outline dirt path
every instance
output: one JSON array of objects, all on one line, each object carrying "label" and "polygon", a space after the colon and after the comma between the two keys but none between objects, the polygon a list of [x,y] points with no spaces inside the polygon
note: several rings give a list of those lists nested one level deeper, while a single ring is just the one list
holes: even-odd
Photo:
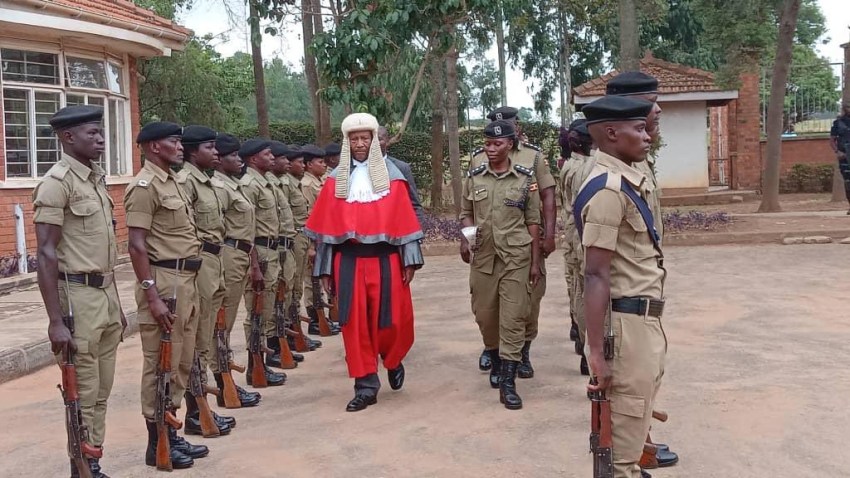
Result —
[{"label": "dirt path", "polygon": [[[494,477],[590,477],[587,437],[589,407],[567,335],[567,304],[560,257],[550,259],[550,289],[544,303],[540,337],[532,349],[537,377],[519,382],[526,409],[518,412],[505,411],[475,364],[482,345],[470,313],[466,268],[454,257],[429,258],[427,268],[416,277],[417,342],[406,362],[408,377],[403,392],[391,392],[386,384],[377,406],[353,415],[342,411],[353,390],[346,376],[340,338],[325,340],[325,347],[308,355],[306,364],[291,372],[286,387],[265,390],[260,408],[233,411],[240,423],[230,436],[209,440],[193,439],[211,447],[211,456],[197,461],[194,469],[174,472],[174,477]],[[663,319],[670,344],[660,407],[670,413],[671,421],[654,427],[655,439],[670,444],[683,460],[674,468],[652,471],[655,477],[818,477],[842,475],[839,459],[850,422],[845,402],[850,393],[850,382],[841,365],[850,361],[850,319],[846,312],[848,246],[830,245],[673,248],[669,251],[668,312]],[[59,377],[55,368],[51,368],[0,386],[0,420],[6,433],[0,434],[0,477],[67,476],[61,400],[55,386]],[[143,465],[145,431],[139,408],[140,343],[132,336],[119,350],[119,372],[109,409],[105,471],[115,478],[165,476]]]}]

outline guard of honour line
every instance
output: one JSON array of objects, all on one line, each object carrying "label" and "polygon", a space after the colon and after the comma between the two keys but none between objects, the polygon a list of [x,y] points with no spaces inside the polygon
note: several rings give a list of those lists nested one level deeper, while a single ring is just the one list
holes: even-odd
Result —
[{"label": "guard of honour line", "polygon": [[[184,435],[211,436],[235,435],[236,420],[212,410],[262,406],[261,389],[286,384],[285,370],[305,365],[305,356],[328,340],[341,333],[354,394],[344,409],[353,413],[378,404],[381,362],[391,390],[401,390],[405,380],[404,359],[414,343],[414,312],[410,286],[423,262],[422,209],[409,164],[387,155],[387,130],[370,114],[356,113],[343,119],[341,144],[296,146],[263,139],[244,140],[203,126],[155,122],[144,125],[136,139],[144,154],[144,165],[125,190],[124,204],[142,350],[141,407],[147,431],[146,465],[162,470],[185,469],[211,452],[207,446],[189,443]],[[583,117],[560,134],[560,176],[554,178],[540,148],[525,142],[515,108],[498,107],[483,130],[483,147],[474,153],[462,188],[460,257],[469,267],[472,312],[484,345],[477,364],[507,410],[523,409],[521,380],[534,378],[531,352],[547,282],[545,260],[554,252],[558,192],[565,231],[564,254],[571,332],[591,406],[591,443],[594,477],[648,477],[647,469],[676,464],[678,456],[648,436],[652,419],[667,420],[654,406],[663,374],[667,344],[661,320],[665,306],[660,195],[649,152],[659,133],[658,80],[640,72],[626,72],[609,81],[606,96],[582,108]],[[116,352],[126,326],[114,276],[117,254],[112,203],[99,160],[104,151],[103,108],[88,105],[63,107],[49,121],[62,146],[62,156],[34,190],[39,285],[50,321],[48,335],[62,375],[71,477],[102,478],[107,405],[115,374]],[[239,307],[244,301],[245,353],[232,350],[230,340]],[[232,375],[242,372],[252,392],[237,385]]]}]

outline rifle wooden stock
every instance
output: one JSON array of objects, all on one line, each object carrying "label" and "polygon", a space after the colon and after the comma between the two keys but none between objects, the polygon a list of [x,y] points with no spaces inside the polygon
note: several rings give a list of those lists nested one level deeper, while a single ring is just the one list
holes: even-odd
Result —
[{"label": "rifle wooden stock", "polygon": [[226,312],[223,306],[218,311],[215,327],[216,345],[216,350],[219,372],[222,379],[222,391],[225,407],[229,409],[237,408],[241,408],[241,402],[238,398],[238,394],[236,389],[231,370],[235,369],[241,373],[245,372],[243,367],[241,371],[236,367],[230,359],[230,353],[228,345],[226,322]]},{"label": "rifle wooden stock", "polygon": [[657,420],[662,422],[666,422],[668,419],[668,415],[666,412],[662,411],[653,410],[652,413],[653,418]]},{"label": "rifle wooden stock", "polygon": [[251,374],[252,382],[252,386],[256,388],[264,388],[268,386],[265,371],[264,363],[262,358],[263,344],[261,344],[260,328],[262,323],[263,301],[263,291],[255,291],[254,296],[254,303],[252,309],[252,324],[251,351],[252,369]]},{"label": "rifle wooden stock", "polygon": [[[207,396],[212,388],[203,383],[201,375],[201,363],[197,349],[194,354],[193,366],[191,368],[189,380],[189,391],[198,409],[202,435],[205,437],[212,437],[219,436],[221,433],[213,417],[211,409],[207,400]],[[219,393],[216,388],[215,394]]]},{"label": "rifle wooden stock", "polygon": [[281,365],[283,369],[293,369],[297,367],[297,365],[294,359],[286,337],[278,337],[279,340]]},{"label": "rifle wooden stock", "polygon": [[242,365],[232,361],[230,361],[229,364],[229,368],[238,372],[239,373],[244,373],[246,369],[246,367]]},{"label": "rifle wooden stock", "polygon": [[294,326],[299,330],[291,331],[287,330],[287,334],[292,336],[294,339],[295,348],[296,352],[304,353],[309,351],[309,347],[306,342],[306,340],[301,330],[300,323]]},{"label": "rifle wooden stock", "polygon": [[289,314],[291,330],[287,330],[287,334],[289,334],[294,338],[295,350],[301,353],[309,352],[309,347],[305,338],[301,324],[301,322],[298,317],[298,313],[300,301],[300,296],[294,292],[290,307]]},{"label": "rifle wooden stock", "polygon": [[281,368],[286,369],[293,369],[297,367],[286,337],[287,333],[285,312],[284,309],[287,290],[285,281],[280,281],[276,293],[275,315],[276,321],[276,329],[279,345],[279,352]]},{"label": "rifle wooden stock", "polygon": [[239,399],[235,384],[231,374],[222,374],[222,379],[224,387],[223,391],[225,408],[232,409],[241,408],[241,402]]},{"label": "rifle wooden stock", "polygon": [[[170,395],[170,382],[172,343],[170,337],[170,332],[162,331],[159,350],[157,374],[156,403],[156,421],[157,433],[156,468],[160,470],[169,471],[173,470],[170,454],[170,448],[169,425],[176,430],[182,428],[182,424],[173,413],[173,405]],[[175,299],[165,299],[166,304],[173,314],[176,303]]]},{"label": "rifle wooden stock", "polygon": [[655,469],[659,467],[657,459],[657,446],[651,443],[645,443],[641,457],[639,461],[639,467],[646,469]]},{"label": "rifle wooden stock", "polygon": [[220,435],[220,431],[213,417],[212,412],[205,396],[194,397],[199,411],[199,418],[202,434],[205,438],[218,436]]},{"label": "rifle wooden stock", "polygon": [[[591,415],[591,425],[590,446],[593,457],[593,478],[613,478],[613,466],[610,401],[605,396],[604,390],[590,393],[592,410]],[[596,385],[596,380],[592,379],[591,384]]]},{"label": "rifle wooden stock", "polygon": [[164,424],[157,423],[157,435],[156,466],[157,470],[169,471],[173,470],[170,454],[170,440],[168,431],[168,427]]},{"label": "rifle wooden stock", "polygon": [[325,337],[331,336],[333,335],[327,318],[325,314],[324,306],[323,304],[319,304],[314,307],[317,313],[320,335],[320,336]]},{"label": "rifle wooden stock", "polygon": [[252,353],[252,386],[256,388],[264,388],[268,386],[268,385],[265,373],[264,364],[261,356],[257,353]]}]

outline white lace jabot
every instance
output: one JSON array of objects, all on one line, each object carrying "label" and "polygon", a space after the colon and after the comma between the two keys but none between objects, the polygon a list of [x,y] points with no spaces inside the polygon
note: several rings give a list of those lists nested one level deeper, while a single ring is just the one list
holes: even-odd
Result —
[{"label": "white lace jabot", "polygon": [[368,164],[368,160],[361,162],[356,160],[352,160],[353,169],[350,174],[349,181],[348,196],[346,202],[351,203],[356,202],[367,203],[376,201],[389,194],[390,190],[386,190],[380,193],[375,193],[372,184],[369,172]]}]

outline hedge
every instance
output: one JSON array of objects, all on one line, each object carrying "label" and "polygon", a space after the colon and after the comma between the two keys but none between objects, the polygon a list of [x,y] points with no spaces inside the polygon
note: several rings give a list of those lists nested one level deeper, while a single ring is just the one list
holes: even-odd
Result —
[{"label": "hedge", "polygon": [[816,165],[796,163],[792,166],[787,176],[780,181],[780,193],[814,193],[831,192],[833,183],[834,165],[814,164]]}]

